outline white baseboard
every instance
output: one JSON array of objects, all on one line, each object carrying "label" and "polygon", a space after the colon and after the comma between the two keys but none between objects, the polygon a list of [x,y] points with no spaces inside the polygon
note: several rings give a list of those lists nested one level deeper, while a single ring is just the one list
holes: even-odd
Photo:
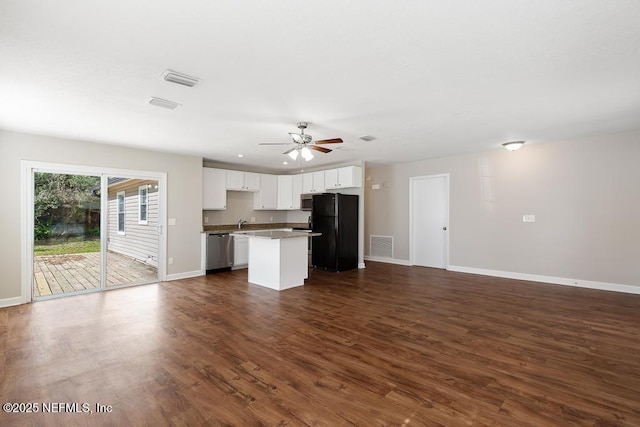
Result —
[{"label": "white baseboard", "polygon": [[0,308],[18,305],[25,303],[25,302],[22,297],[14,297],[10,298],[0,299]]},{"label": "white baseboard", "polygon": [[365,269],[366,267],[364,262],[360,263],[358,263],[358,269]]},{"label": "white baseboard", "polygon": [[399,265],[410,266],[410,262],[407,260],[398,259],[382,257],[366,256],[363,258],[367,261],[381,262],[386,263],[395,264]]},{"label": "white baseboard", "polygon": [[195,277],[203,276],[207,273],[203,270],[196,270],[194,271],[171,274],[167,275],[166,280],[166,281],[170,281]]},{"label": "white baseboard", "polygon": [[449,265],[447,269],[450,271],[513,279],[538,282],[568,286],[601,290],[635,294],[640,294],[640,286],[636,286],[603,282],[599,282],[583,280],[531,274],[484,269]]}]

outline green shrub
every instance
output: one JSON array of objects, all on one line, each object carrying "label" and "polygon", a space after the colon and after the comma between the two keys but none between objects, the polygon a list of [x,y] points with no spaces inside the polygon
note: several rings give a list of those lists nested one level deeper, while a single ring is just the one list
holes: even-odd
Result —
[{"label": "green shrub", "polygon": [[39,223],[34,225],[34,239],[37,241],[44,240],[50,238],[52,234],[51,225],[49,224],[45,224]]}]

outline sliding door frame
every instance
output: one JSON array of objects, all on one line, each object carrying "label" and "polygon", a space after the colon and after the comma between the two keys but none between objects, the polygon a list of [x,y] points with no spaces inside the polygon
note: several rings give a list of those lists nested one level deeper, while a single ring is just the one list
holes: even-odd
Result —
[{"label": "sliding door frame", "polygon": [[[34,172],[75,174],[101,177],[101,245],[101,283],[100,290],[104,290],[106,281],[106,269],[108,210],[108,176],[124,176],[129,178],[150,179],[158,181],[159,191],[159,221],[160,225],[158,267],[158,281],[166,281],[167,217],[166,212],[167,200],[167,174],[163,172],[131,170],[114,168],[22,160],[21,165],[21,269],[21,302],[26,303],[33,300],[33,285],[34,237],[33,233],[34,215],[33,207],[34,203]],[[78,291],[77,293],[85,293],[85,291]],[[76,293],[68,293],[68,296]]]}]

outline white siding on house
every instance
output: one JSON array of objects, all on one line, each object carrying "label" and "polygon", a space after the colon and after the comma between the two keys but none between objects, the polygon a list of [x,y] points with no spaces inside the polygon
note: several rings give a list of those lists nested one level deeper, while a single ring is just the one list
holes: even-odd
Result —
[{"label": "white siding on house", "polygon": [[[157,267],[158,263],[158,256],[159,236],[156,228],[160,225],[159,218],[159,203],[157,185],[155,181],[129,180],[109,187],[108,220],[108,250],[128,256]],[[139,187],[149,183],[147,224],[139,224],[139,211]],[[117,192],[125,191],[125,227],[124,234],[119,234],[117,228]]]}]

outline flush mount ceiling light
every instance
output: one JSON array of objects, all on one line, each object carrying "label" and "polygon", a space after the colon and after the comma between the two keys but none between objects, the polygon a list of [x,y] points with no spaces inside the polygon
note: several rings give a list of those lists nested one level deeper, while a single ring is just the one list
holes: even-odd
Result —
[{"label": "flush mount ceiling light", "polygon": [[156,106],[173,110],[179,106],[180,104],[177,103],[173,101],[163,99],[161,98],[153,97],[149,100],[149,104]]},{"label": "flush mount ceiling light", "polygon": [[163,74],[163,79],[169,82],[178,84],[189,87],[193,87],[201,81],[199,79],[180,73],[170,70],[166,70]]},{"label": "flush mount ceiling light", "polygon": [[502,144],[504,148],[505,148],[510,151],[515,151],[519,149],[524,145],[525,141],[511,141]]}]

